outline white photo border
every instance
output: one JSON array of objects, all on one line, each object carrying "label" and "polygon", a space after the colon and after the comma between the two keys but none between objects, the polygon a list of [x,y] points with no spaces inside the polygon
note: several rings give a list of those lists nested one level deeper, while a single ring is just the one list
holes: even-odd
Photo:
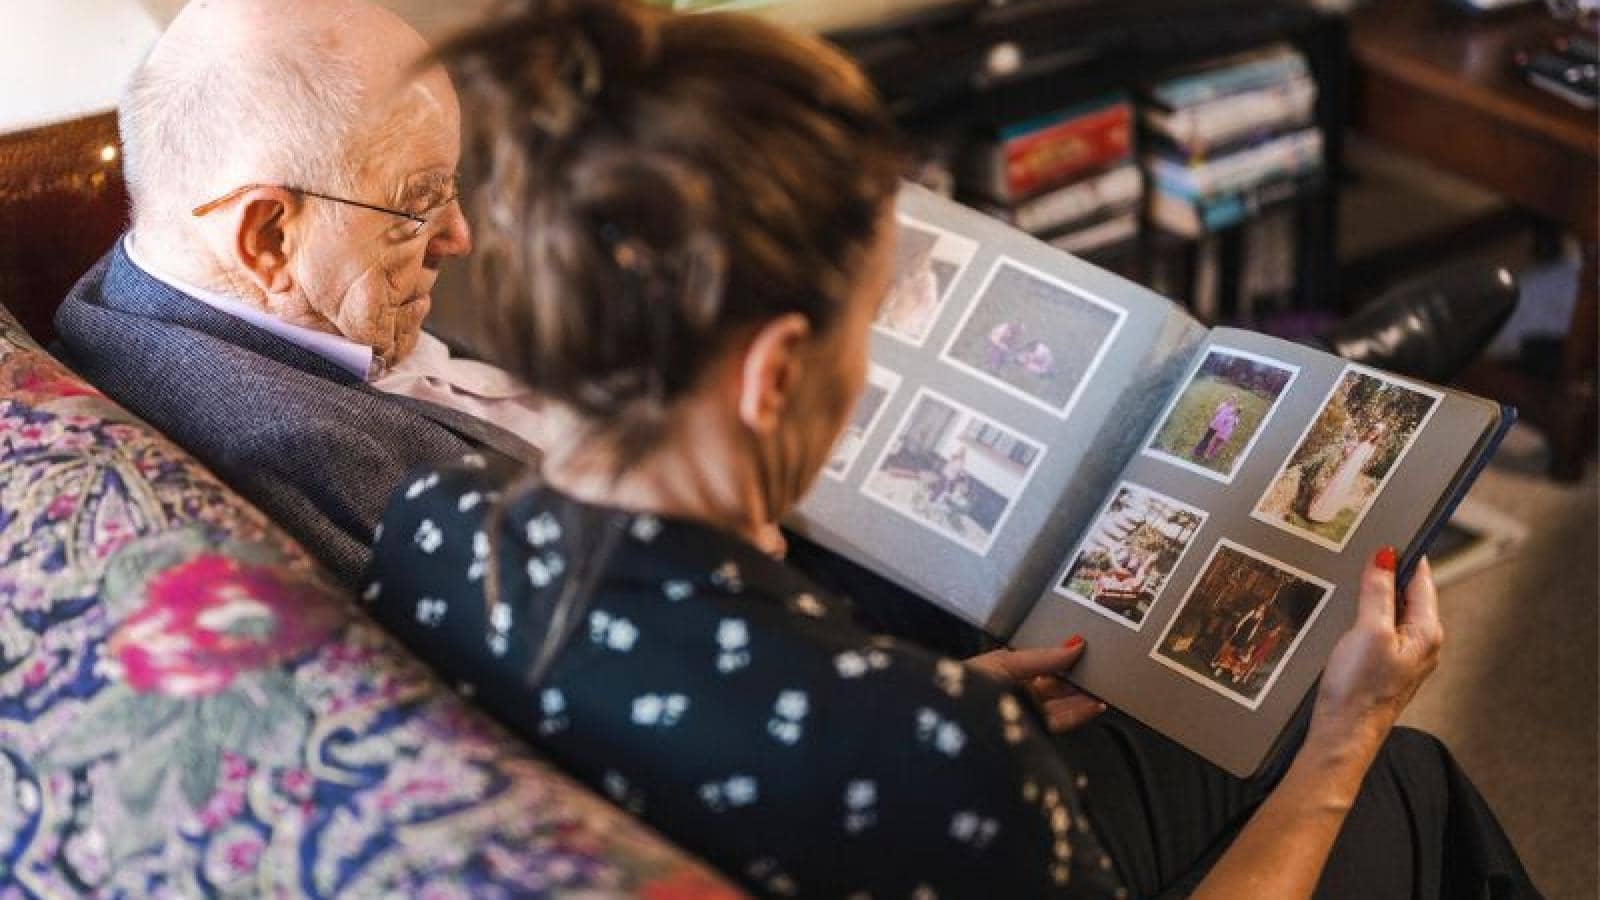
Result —
[{"label": "white photo border", "polygon": [[1171,586],[1171,575],[1152,599],[1150,608],[1138,623],[1133,623],[1085,597],[1081,597],[1062,586],[1062,582],[1078,560],[1095,526],[1099,524],[1117,495],[1126,488],[1132,488],[1200,516],[1200,521],[1189,541],[1180,551],[1172,566],[1173,574],[1177,571],[1193,546],[1201,543],[1200,538],[1210,517],[1209,512],[1130,480],[1122,480],[1099,508],[1090,525],[1052,581],[1052,592],[1109,619],[1137,633],[1150,620],[1161,600]]},{"label": "white photo border", "polygon": [[[940,361],[964,373],[1064,420],[1069,417],[1120,333],[1128,317],[1128,311],[1112,302],[1008,256],[1001,255],[994,262],[964,311],[939,356]],[[953,348],[977,308],[983,303],[986,293],[1003,266],[1011,266],[1032,277],[1053,285],[1074,296],[1113,313],[1116,319],[1107,335],[1096,350],[1082,377],[1063,406],[1055,407],[1017,387],[953,356]]]},{"label": "white photo border", "polygon": [[[1442,391],[1368,367],[1350,363],[1346,363],[1285,457],[1282,463],[1251,508],[1250,518],[1330,551],[1340,553],[1349,545],[1372,509],[1378,502],[1390,481],[1398,471],[1434,416],[1442,405],[1445,395]],[[1262,512],[1261,506],[1287,470],[1289,464],[1345,379],[1353,373],[1367,376],[1434,398],[1433,403],[1363,508],[1352,522],[1342,541],[1334,542]]]},{"label": "white photo border", "polygon": [[[1334,584],[1232,540],[1220,538],[1195,576],[1189,588],[1149,652],[1149,657],[1180,675],[1253,711],[1258,709],[1270,694],[1282,674],[1288,667],[1304,638],[1313,628],[1337,590]],[[1315,608],[1297,633],[1267,681],[1253,700],[1195,672],[1161,653],[1161,648],[1172,628],[1189,604],[1203,579],[1224,546],[1323,588],[1323,593]]]},{"label": "white photo border", "polygon": [[[944,538],[981,556],[986,557],[1045,458],[1049,448],[1042,442],[991,417],[979,413],[969,407],[927,387],[919,387],[869,469],[858,490],[864,497]],[[1037,454],[1017,488],[1017,495],[1011,498],[981,546],[971,544],[960,536],[906,510],[869,490],[872,475],[880,470],[894,445],[893,438],[903,432],[925,395],[968,416],[1005,431],[1014,437],[1026,441],[1037,449]]]},{"label": "white photo border", "polygon": [[[824,476],[835,481],[846,482],[861,455],[861,450],[869,441],[898,392],[904,381],[903,375],[875,362],[869,362],[867,384],[884,388],[884,383],[878,382],[881,375],[887,384],[885,396],[881,404],[863,428],[861,444],[845,463],[841,470],[836,474],[825,465],[823,471]],[[830,463],[832,455],[830,450]]]},{"label": "white photo border", "polygon": [[[1156,421],[1155,426],[1143,443],[1140,454],[1230,486],[1252,453],[1259,439],[1267,430],[1283,401],[1298,380],[1301,370],[1300,366],[1257,353],[1222,345],[1207,345],[1206,351],[1188,373],[1183,383],[1183,389],[1175,393]],[[1152,446],[1170,417],[1200,371],[1214,352],[1247,359],[1289,371],[1290,377],[1226,475],[1201,466]]]},{"label": "white photo border", "polygon": [[914,340],[908,336],[879,324],[875,315],[871,326],[874,331],[888,338],[917,349],[923,348],[936,330],[939,320],[944,316],[946,307],[956,287],[969,270],[981,247],[980,242],[966,235],[933,224],[904,213],[896,213],[897,227],[907,226],[939,235],[934,246],[936,251],[941,241],[952,240],[961,250],[961,259],[945,288],[939,292],[934,312],[920,340]]}]

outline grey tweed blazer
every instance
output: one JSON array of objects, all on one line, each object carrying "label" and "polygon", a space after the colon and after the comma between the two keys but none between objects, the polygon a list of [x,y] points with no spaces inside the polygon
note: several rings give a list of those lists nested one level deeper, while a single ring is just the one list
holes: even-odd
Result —
[{"label": "grey tweed blazer", "polygon": [[121,241],[80,280],[58,310],[55,321],[64,361],[99,389],[172,439],[301,541],[343,583],[353,585],[370,557],[370,541],[391,494],[411,468],[454,462],[473,452],[533,463],[537,452],[511,434],[458,412],[421,401],[384,394],[328,360],[207,305],[150,276],[127,258]]}]

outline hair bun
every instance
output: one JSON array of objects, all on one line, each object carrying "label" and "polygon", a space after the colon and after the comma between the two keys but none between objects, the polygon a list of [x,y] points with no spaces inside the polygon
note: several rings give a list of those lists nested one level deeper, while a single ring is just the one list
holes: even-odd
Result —
[{"label": "hair bun", "polygon": [[629,83],[654,63],[657,45],[656,24],[659,13],[640,4],[605,0],[517,0],[505,4],[491,25],[467,33],[446,43],[436,54],[453,67],[462,82],[489,82],[509,91],[503,110],[522,116],[535,133],[555,140],[573,133],[602,94]]}]

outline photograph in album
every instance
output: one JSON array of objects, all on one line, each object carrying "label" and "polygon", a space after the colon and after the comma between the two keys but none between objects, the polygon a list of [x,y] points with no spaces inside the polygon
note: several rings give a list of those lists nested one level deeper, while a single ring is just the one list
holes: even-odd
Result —
[{"label": "photograph in album", "polygon": [[980,554],[987,554],[1016,501],[1022,496],[1044,452],[1044,447],[926,388],[918,393],[862,488],[864,494],[900,514]]},{"label": "photograph in album", "polygon": [[876,364],[871,364],[866,383],[846,426],[833,448],[824,472],[831,478],[844,479],[901,381],[901,376]]},{"label": "photograph in album", "polygon": [[1032,403],[1062,418],[1068,415],[1109,348],[1127,315],[1123,309],[1010,259],[1002,259],[993,267],[942,356],[946,361],[980,379]]},{"label": "photograph in album", "polygon": [[1228,483],[1255,444],[1298,372],[1298,367],[1232,348],[1212,348],[1163,419],[1146,452],[1150,455],[1210,478]]},{"label": "photograph in album", "polygon": [[1333,551],[1342,551],[1386,486],[1391,476],[1429,420],[1443,395],[1439,392],[1354,366],[1346,369],[1285,464],[1257,504],[1252,516]]},{"label": "photograph in album", "polygon": [[1137,631],[1166,586],[1172,572],[1199,534],[1207,513],[1131,482],[1123,482],[1096,520],[1054,591]]},{"label": "photograph in album", "polygon": [[904,216],[899,216],[893,279],[875,320],[875,328],[890,336],[918,347],[925,342],[952,288],[974,256],[978,245],[970,239]]},{"label": "photograph in album", "polygon": [[1160,663],[1251,709],[1257,709],[1332,593],[1333,585],[1228,540],[1221,540],[1151,654]]}]

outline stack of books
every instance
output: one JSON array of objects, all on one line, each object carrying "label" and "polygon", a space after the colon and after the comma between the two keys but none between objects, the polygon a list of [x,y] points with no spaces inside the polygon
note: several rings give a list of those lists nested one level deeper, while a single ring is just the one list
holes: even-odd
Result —
[{"label": "stack of books", "polygon": [[1010,125],[970,147],[957,175],[961,195],[974,206],[1068,252],[1083,255],[1127,245],[1137,236],[1144,181],[1133,154],[1134,108],[1129,96],[1117,94],[1052,114]]},{"label": "stack of books", "polygon": [[1313,123],[1317,87],[1303,57],[1289,46],[1279,45],[1261,51],[1223,60],[1157,84],[1146,93],[1140,116],[1145,129],[1145,167],[1151,183],[1150,218],[1156,225],[1185,237],[1195,237],[1251,219],[1261,209],[1297,195],[1320,178],[1323,170],[1323,135]]}]

